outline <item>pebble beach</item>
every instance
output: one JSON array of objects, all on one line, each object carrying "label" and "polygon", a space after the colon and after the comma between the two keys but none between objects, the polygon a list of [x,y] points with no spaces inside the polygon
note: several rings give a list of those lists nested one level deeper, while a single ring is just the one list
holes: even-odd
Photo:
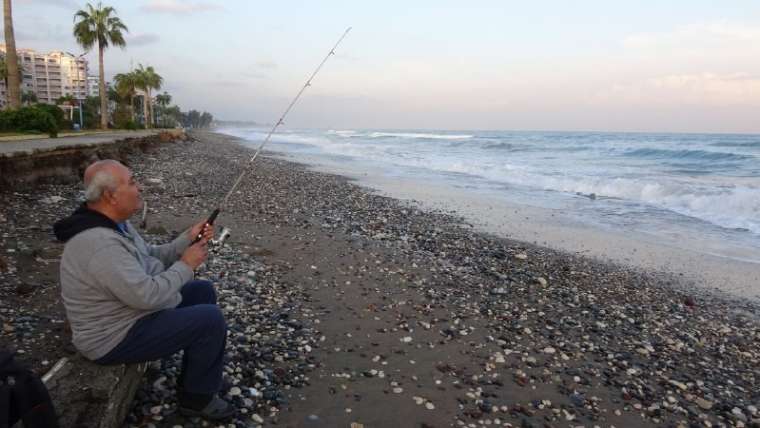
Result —
[{"label": "pebble beach", "polygon": [[[425,210],[415,203],[383,197],[340,176],[311,171],[307,166],[268,156],[259,157],[216,223],[232,233],[224,245],[212,247],[208,261],[196,276],[214,281],[229,328],[224,394],[239,410],[226,426],[433,427],[649,427],[760,427],[760,309],[756,302],[687,286],[677,276],[608,263],[478,232],[454,212]],[[1,346],[20,350],[19,358],[41,373],[59,358],[70,352],[57,281],[57,260],[63,247],[52,240],[51,223],[72,211],[81,199],[80,186],[53,183],[31,189],[0,189],[0,288]],[[144,225],[139,215],[133,221],[147,240],[162,243],[211,212],[253,154],[233,137],[197,131],[190,141],[166,144],[126,160],[141,183],[147,208]],[[176,413],[175,387],[181,356],[152,364],[126,422],[126,426],[215,426],[198,419],[184,419]]]}]

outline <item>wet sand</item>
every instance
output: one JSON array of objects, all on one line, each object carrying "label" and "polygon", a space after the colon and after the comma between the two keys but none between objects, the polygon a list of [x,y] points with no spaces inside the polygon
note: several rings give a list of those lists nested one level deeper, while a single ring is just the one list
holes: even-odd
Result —
[{"label": "wet sand", "polygon": [[[744,244],[713,240],[671,231],[669,236],[639,233],[619,229],[596,227],[580,222],[561,210],[530,206],[509,202],[502,197],[428,183],[413,182],[397,177],[388,177],[381,170],[359,171],[349,165],[342,165],[306,156],[304,160],[312,170],[320,172],[336,171],[381,195],[415,203],[428,210],[450,211],[460,215],[479,232],[512,239],[589,257],[605,262],[631,266],[649,271],[677,275],[681,284],[698,292],[702,290],[755,300],[760,303],[760,249]],[[595,202],[579,195],[578,199],[590,205]],[[282,159],[298,160],[281,154]]]}]

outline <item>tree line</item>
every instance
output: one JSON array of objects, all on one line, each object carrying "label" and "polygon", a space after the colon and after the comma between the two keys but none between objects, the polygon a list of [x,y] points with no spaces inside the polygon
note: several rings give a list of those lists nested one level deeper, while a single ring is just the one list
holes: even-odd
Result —
[{"label": "tree line", "polygon": [[[78,109],[84,127],[109,128],[109,104],[113,105],[113,127],[132,129],[140,127],[174,127],[178,125],[196,128],[209,127],[213,121],[211,113],[192,110],[183,113],[177,105],[171,105],[171,96],[165,91],[152,98],[152,93],[162,88],[165,79],[151,66],[139,64],[137,69],[115,75],[113,87],[106,87],[104,65],[104,52],[111,46],[126,48],[125,34],[130,30],[118,16],[113,7],[87,3],[84,8],[75,12],[73,34],[78,44],[88,52],[97,46],[98,54],[98,71],[99,97],[88,97],[81,103],[70,95],[60,97],[55,104],[68,105],[72,109]],[[5,57],[0,59],[0,76],[6,83],[9,110],[25,111],[33,108],[35,113],[46,114],[45,108],[38,108],[35,93],[23,93],[20,89],[23,78],[23,71],[19,63],[15,43],[11,0],[3,0],[6,48]],[[6,127],[14,127],[17,121],[16,116],[25,118],[25,114],[8,113]],[[0,131],[5,130],[0,120]],[[142,114],[138,118],[138,107]],[[47,128],[38,130],[48,132]]]}]

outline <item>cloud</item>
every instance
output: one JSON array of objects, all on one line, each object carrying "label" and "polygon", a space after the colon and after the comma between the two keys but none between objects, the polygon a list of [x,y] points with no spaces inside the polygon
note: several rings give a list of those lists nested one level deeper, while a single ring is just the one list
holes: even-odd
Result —
[{"label": "cloud", "polygon": [[335,53],[335,58],[339,60],[350,61],[358,61],[360,58],[356,56],[350,54],[340,53]]},{"label": "cloud", "polygon": [[57,6],[68,9],[71,9],[73,15],[73,11],[77,10],[81,7],[76,1],[72,0],[19,0],[19,4],[45,4]]},{"label": "cloud", "polygon": [[633,34],[625,38],[622,43],[624,47],[633,50],[662,51],[666,50],[687,52],[691,51],[720,50],[726,49],[730,50],[741,49],[760,44],[760,27],[725,21],[719,21],[710,23],[703,23],[680,26],[669,32],[653,33],[643,33]]},{"label": "cloud", "polygon": [[246,83],[244,81],[238,80],[212,80],[212,81],[208,83],[213,86],[219,86],[231,88],[240,87],[245,85]]},{"label": "cloud", "polygon": [[148,12],[178,14],[190,14],[194,13],[221,9],[220,5],[204,2],[198,2],[174,0],[149,0],[147,4],[143,5],[141,9]]},{"label": "cloud", "polygon": [[269,77],[267,74],[255,71],[252,71],[248,72],[244,72],[240,74],[241,76],[245,78],[260,79],[268,79]]},{"label": "cloud", "polygon": [[587,100],[592,104],[693,108],[760,107],[760,48],[760,27],[726,21],[706,22],[677,27],[665,32],[632,34],[621,41],[624,49],[614,63],[603,64],[596,74],[597,88]]},{"label": "cloud", "polygon": [[739,72],[726,74],[708,73],[680,74],[665,75],[623,84],[618,83],[607,89],[598,93],[592,98],[592,102],[637,105],[657,105],[690,106],[697,105],[717,107],[755,107],[760,106],[760,75]]},{"label": "cloud", "polygon": [[760,28],[748,26],[741,24],[731,24],[725,21],[720,22],[696,24],[678,27],[672,31],[660,33],[640,33],[629,36],[624,39],[624,46],[631,48],[643,48],[661,45],[669,45],[686,41],[722,40],[729,41],[755,41],[760,40]]},{"label": "cloud", "polygon": [[126,36],[127,46],[142,46],[157,43],[160,39],[159,35],[152,33],[140,33],[136,34],[130,34]]},{"label": "cloud", "polygon": [[271,61],[260,61],[255,64],[255,65],[260,68],[269,69],[273,69],[277,68],[277,64],[275,62]]},{"label": "cloud", "polygon": [[[74,45],[66,41],[74,42],[71,32],[71,27],[58,23],[49,23],[46,17],[37,15],[27,15],[14,18],[14,31],[16,39],[17,48],[22,48],[29,47],[40,48],[39,44],[45,44],[50,45],[48,49],[67,49],[71,46],[64,46],[61,42],[68,45]],[[25,46],[30,43],[36,46]]]}]

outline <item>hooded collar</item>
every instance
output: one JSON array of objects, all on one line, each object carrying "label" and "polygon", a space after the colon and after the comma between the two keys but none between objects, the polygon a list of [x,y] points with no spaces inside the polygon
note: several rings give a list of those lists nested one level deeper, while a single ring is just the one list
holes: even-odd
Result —
[{"label": "hooded collar", "polygon": [[76,209],[72,215],[56,222],[53,226],[53,231],[57,239],[62,242],[66,242],[78,234],[91,228],[102,227],[114,230],[118,233],[122,233],[115,222],[103,214],[87,207],[85,202],[80,207]]}]

